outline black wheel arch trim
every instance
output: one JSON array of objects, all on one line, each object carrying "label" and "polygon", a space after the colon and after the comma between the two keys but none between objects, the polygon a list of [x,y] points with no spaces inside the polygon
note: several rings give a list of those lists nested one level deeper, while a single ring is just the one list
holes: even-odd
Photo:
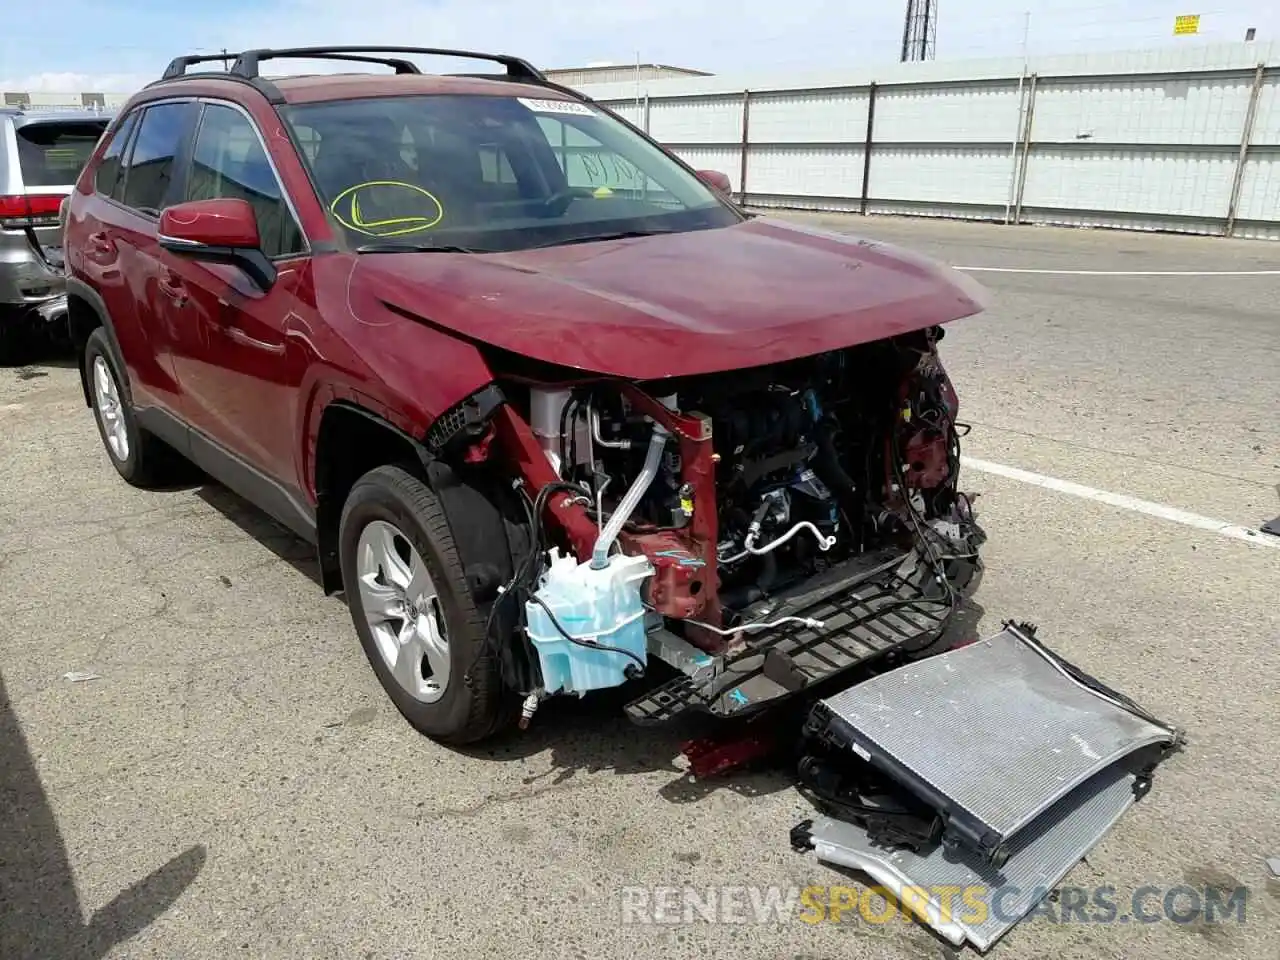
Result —
[{"label": "black wheel arch trim", "polygon": [[[514,488],[481,467],[457,467],[433,454],[426,443],[374,412],[349,400],[334,400],[325,409],[336,408],[364,417],[372,426],[389,431],[411,450],[428,488],[441,500],[443,511],[467,581],[478,608],[485,614],[499,594],[499,587],[512,577],[517,559],[527,551],[530,540],[527,521]],[[320,494],[317,516],[322,575],[327,593],[335,593],[342,588],[337,556],[338,545],[337,522],[344,505]]]},{"label": "black wheel arch trim", "polygon": [[495,473],[467,467],[456,468],[442,459],[431,459],[428,468],[428,485],[440,500],[476,606],[498,637],[510,637],[510,642],[499,643],[494,651],[504,685],[511,690],[526,691],[536,686],[536,654],[519,631],[522,611],[519,604],[501,603],[501,587],[512,579],[517,564],[531,550],[533,534],[516,488]]},{"label": "black wheel arch trim", "polygon": [[[126,392],[125,401],[132,403],[132,393],[124,358],[109,310],[103,298],[92,286],[73,276],[68,276],[65,281],[67,295],[84,301],[97,316],[100,325],[105,331],[116,361],[122,382],[120,386]],[[92,406],[90,388],[82,362],[79,373],[86,406]],[[72,343],[76,344],[73,322],[74,311],[68,309],[66,317],[67,334]]]},{"label": "black wheel arch trim", "polygon": [[[496,542],[506,545],[508,537],[501,523],[502,514],[493,503],[493,484],[477,485],[478,473],[464,477],[449,464],[432,453],[425,442],[371,410],[349,400],[339,399],[327,404],[321,419],[333,408],[364,418],[370,425],[389,432],[412,451],[416,464],[429,488],[442,502],[452,535],[478,603],[486,603],[485,590],[495,592],[503,578],[488,586],[495,576],[482,573],[481,567],[494,562],[487,545]],[[326,503],[326,497],[318,491],[321,504],[320,527],[324,529],[326,519],[333,521],[341,514],[342,503]],[[505,564],[496,564],[500,568],[497,577],[509,577],[513,569],[509,557]],[[467,523],[460,522],[465,515]],[[483,529],[483,533],[471,533]]]}]

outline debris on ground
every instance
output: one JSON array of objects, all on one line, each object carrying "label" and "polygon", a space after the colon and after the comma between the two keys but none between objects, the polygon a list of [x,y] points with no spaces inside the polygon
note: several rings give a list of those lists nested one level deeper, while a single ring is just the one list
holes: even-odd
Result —
[{"label": "debris on ground", "polygon": [[[1040,643],[1033,625],[1006,622],[1003,632],[975,644],[892,670],[816,703],[804,730],[810,749],[797,768],[803,790],[821,814],[791,829],[792,847],[814,851],[821,863],[864,871],[906,904],[911,895],[923,890],[920,918],[954,946],[970,943],[983,953],[1028,913],[1150,788],[1155,766],[1186,743],[1183,732],[1160,721],[1129,698],[1099,682]],[[941,891],[1011,885],[1021,892],[1000,914],[970,921],[954,917]]]}]

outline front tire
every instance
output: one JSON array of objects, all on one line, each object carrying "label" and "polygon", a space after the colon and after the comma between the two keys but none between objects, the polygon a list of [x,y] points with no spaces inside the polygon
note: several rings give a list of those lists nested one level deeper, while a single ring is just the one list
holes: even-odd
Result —
[{"label": "front tire", "polygon": [[378,680],[399,711],[413,727],[430,738],[448,744],[473,743],[498,733],[510,715],[496,660],[485,645],[485,622],[475,605],[441,502],[421,480],[399,466],[381,466],[364,475],[353,487],[344,506],[339,532],[339,554],[344,586],[355,629]]}]

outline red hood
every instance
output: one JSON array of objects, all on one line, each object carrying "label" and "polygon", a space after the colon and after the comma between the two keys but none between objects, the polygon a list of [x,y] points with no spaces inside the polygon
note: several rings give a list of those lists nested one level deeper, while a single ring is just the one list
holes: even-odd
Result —
[{"label": "red hood", "polygon": [[385,302],[466,337],[546,362],[635,379],[657,379],[774,363],[880,339],[959,319],[985,309],[985,294],[977,283],[948,267],[899,248],[783,222],[757,219],[725,228],[547,248],[503,254],[362,254],[352,280]]}]

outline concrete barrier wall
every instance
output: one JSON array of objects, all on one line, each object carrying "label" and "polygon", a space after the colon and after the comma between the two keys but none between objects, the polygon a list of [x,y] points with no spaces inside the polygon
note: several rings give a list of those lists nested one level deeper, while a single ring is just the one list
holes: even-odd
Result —
[{"label": "concrete barrier wall", "polygon": [[912,214],[1189,232],[1280,239],[1280,45],[1240,43],[1093,55],[907,64],[816,75],[746,75],[624,83],[580,87],[670,147],[695,166],[728,173],[738,194],[754,206]]}]

